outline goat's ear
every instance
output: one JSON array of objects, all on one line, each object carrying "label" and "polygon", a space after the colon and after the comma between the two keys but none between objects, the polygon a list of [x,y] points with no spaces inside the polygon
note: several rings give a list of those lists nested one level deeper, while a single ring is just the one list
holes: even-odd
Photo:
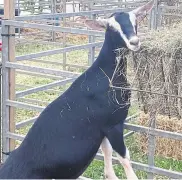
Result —
[{"label": "goat's ear", "polygon": [[132,11],[136,16],[137,18],[141,16],[144,16],[153,8],[154,4],[154,0],[152,0],[150,1],[144,5],[137,8]]},{"label": "goat's ear", "polygon": [[105,28],[106,30],[106,28],[108,24],[108,19],[102,19],[100,18],[96,20],[85,20],[85,24],[88,28],[100,31],[103,31]]}]

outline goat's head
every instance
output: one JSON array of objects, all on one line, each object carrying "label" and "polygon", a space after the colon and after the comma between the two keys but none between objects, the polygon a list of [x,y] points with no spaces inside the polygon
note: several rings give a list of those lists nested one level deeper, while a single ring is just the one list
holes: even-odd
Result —
[{"label": "goat's head", "polygon": [[116,13],[112,14],[109,18],[105,19],[89,20],[85,20],[85,24],[90,28],[96,30],[102,30],[106,29],[106,34],[107,34],[112,38],[112,42],[117,43],[117,45],[123,47],[123,46],[133,51],[138,51],[140,48],[141,43],[137,35],[137,19],[144,17],[153,7],[154,3],[154,0],[151,0],[151,1],[142,6],[135,9],[129,12],[124,12]]}]

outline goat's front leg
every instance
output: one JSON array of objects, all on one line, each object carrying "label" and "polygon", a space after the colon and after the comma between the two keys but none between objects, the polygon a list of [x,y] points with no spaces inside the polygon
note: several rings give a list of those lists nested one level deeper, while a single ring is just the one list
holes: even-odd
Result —
[{"label": "goat's front leg", "polygon": [[125,171],[126,177],[127,175],[127,179],[135,180],[139,180],[138,179],[133,169],[130,161],[130,157],[129,152],[124,143],[123,132],[123,124],[119,124],[113,128],[108,130],[105,134],[109,141],[113,149],[116,151],[118,159],[122,165]]},{"label": "goat's front leg", "polygon": [[116,180],[118,179],[116,175],[115,174],[112,164],[112,154],[113,150],[112,147],[107,138],[104,138],[101,145],[101,149],[104,156],[104,171],[106,179]]},{"label": "goat's front leg", "polygon": [[139,180],[138,179],[132,167],[129,156],[129,152],[127,148],[126,149],[126,155],[124,157],[117,153],[117,155],[118,159],[123,166],[123,167],[125,171],[125,173],[127,177],[127,179],[135,180]]}]

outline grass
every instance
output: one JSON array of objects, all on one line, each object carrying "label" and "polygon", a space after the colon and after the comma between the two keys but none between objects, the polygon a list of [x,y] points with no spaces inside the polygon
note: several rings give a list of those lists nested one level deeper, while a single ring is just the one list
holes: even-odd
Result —
[{"label": "grass", "polygon": [[[143,154],[141,154],[140,148],[135,137],[135,135],[132,135],[125,141],[126,145],[129,149],[132,161],[140,162],[143,163],[147,164],[147,155]],[[166,158],[157,156],[156,158],[155,156],[155,166],[169,170],[173,170],[175,171],[182,172],[182,161],[178,161],[171,158]],[[103,162],[96,160],[94,160],[88,168],[84,174],[87,177],[94,179],[103,179],[104,173],[103,175],[104,164]],[[126,177],[123,168],[120,166],[122,165],[114,165],[114,169],[117,176],[121,179],[126,179]],[[146,172],[137,170],[136,173],[138,178],[141,179],[147,179],[147,174]],[[163,176],[155,175],[155,178],[158,179],[168,179],[168,178]]]},{"label": "grass", "polygon": [[[18,74],[17,72],[16,77],[16,83],[22,85],[34,87],[46,84],[53,82],[53,80],[48,78],[37,77],[28,75]],[[139,145],[137,140],[133,134],[131,137],[127,138],[125,142],[130,151],[131,159],[138,162],[147,163],[147,155],[141,153]],[[60,87],[52,88],[55,91],[46,91],[40,92],[25,96],[26,98],[30,98],[36,100],[42,100],[48,102],[52,101],[60,94],[69,87],[70,84],[68,84]],[[23,45],[16,47],[16,55],[22,55],[54,49],[61,47],[56,46],[44,45],[34,44],[27,45]],[[104,179],[103,169],[104,171],[104,165],[102,161],[94,160],[85,172],[84,176],[94,179]],[[155,159],[155,165],[158,167],[177,171],[182,172],[182,161],[178,161],[173,159],[169,159],[157,156]],[[74,51],[70,53],[67,53],[67,62],[69,63],[81,65],[87,65],[88,51],[84,50],[80,50],[78,51]],[[16,109],[16,123],[21,121],[38,115],[40,113],[23,109]],[[32,61],[23,61],[22,64],[57,69],[62,69],[62,66],[60,65],[49,64]],[[63,58],[62,54],[56,54],[58,55],[49,56],[39,59],[43,60],[47,60],[59,62],[63,62]],[[119,178],[126,178],[123,169],[120,165],[114,165],[114,167],[116,174]],[[31,125],[30,125],[15,131],[18,133],[25,135],[28,131]],[[140,179],[147,179],[147,173],[142,171],[136,171],[137,175]],[[132,115],[139,111],[137,105],[133,105],[129,111],[129,115]],[[72,71],[82,72],[85,71],[81,68],[71,68]],[[27,89],[20,87],[16,87],[16,91],[21,91]],[[31,103],[33,104],[42,106],[46,106],[46,103]],[[165,177],[155,175],[157,180]],[[17,141],[17,145],[19,144]],[[76,42],[71,42],[74,43]]]}]

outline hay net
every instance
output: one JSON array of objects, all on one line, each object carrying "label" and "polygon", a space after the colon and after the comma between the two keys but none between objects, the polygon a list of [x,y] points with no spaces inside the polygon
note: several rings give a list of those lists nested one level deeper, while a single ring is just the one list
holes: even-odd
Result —
[{"label": "hay net", "polygon": [[[152,31],[147,34],[146,39],[142,44],[141,50],[138,52],[129,54],[127,59],[127,74],[123,66],[117,65],[113,76],[117,76],[119,71],[123,76],[127,76],[127,79],[131,87],[128,86],[128,83],[117,86],[112,83],[114,78],[110,79],[111,87],[118,89],[120,88],[123,91],[130,88],[133,94],[132,98],[138,99],[139,104],[142,110],[147,113],[149,109],[154,107],[156,112],[162,115],[166,115],[170,117],[178,117],[179,120],[182,115],[182,59],[181,55],[182,49],[182,36],[180,36],[182,29],[182,24],[178,24],[170,28],[165,28],[159,31]],[[118,59],[126,55],[126,51],[118,50]],[[117,64],[119,64],[119,60],[117,60]],[[122,95],[125,93],[121,93]]]},{"label": "hay net", "polygon": [[[166,131],[182,133],[182,122],[181,124],[182,116],[182,36],[179,35],[182,33],[182,24],[179,24],[172,27],[163,29],[159,31],[152,31],[147,33],[146,39],[142,44],[141,51],[134,53],[129,53],[125,50],[117,50],[118,57],[116,61],[116,69],[112,77],[117,76],[122,74],[126,78],[128,83],[123,83],[119,85],[115,84],[114,79],[116,78],[110,78],[110,86],[114,89],[121,90],[121,99],[125,94],[126,90],[131,89],[131,100],[130,98],[131,106],[135,105],[136,99],[140,109],[136,110],[140,113],[137,124],[148,127],[154,127]],[[170,157],[182,160],[182,142],[178,140],[168,139],[169,138],[156,137],[156,141],[155,154],[165,157]],[[135,133],[136,140],[140,143],[141,150],[145,155],[148,151],[148,139],[149,135],[148,133],[143,135]],[[125,64],[125,69],[121,64],[120,60],[122,59],[127,55],[127,63],[121,62]]]}]

